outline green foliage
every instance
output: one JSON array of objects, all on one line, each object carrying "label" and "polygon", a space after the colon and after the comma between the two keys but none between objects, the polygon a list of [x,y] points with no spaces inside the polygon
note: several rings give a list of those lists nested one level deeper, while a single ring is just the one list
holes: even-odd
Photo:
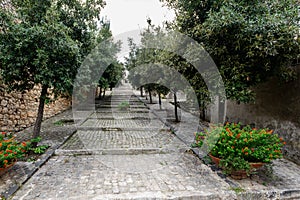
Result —
[{"label": "green foliage", "polygon": [[[224,168],[226,172],[231,172],[233,170],[239,170],[244,169],[249,171],[250,167],[249,162],[257,162],[270,163],[272,159],[282,158],[282,148],[285,143],[277,134],[273,134],[273,130],[251,128],[249,125],[242,127],[241,124],[230,123],[226,123],[226,125],[222,127],[217,126],[203,132],[195,133],[195,143],[191,145],[194,147],[201,147],[206,144],[210,147],[210,151],[211,155],[221,159],[220,162],[220,166]],[[216,142],[210,138],[217,138]]]},{"label": "green foliage", "polygon": [[40,154],[44,153],[49,146],[47,145],[42,145],[35,147],[33,147],[32,143],[36,143],[41,141],[41,137],[34,138],[28,141],[18,142],[15,139],[15,138],[12,133],[1,132],[0,137],[0,168],[6,168],[18,160],[16,159],[20,159],[31,153]]},{"label": "green foliage", "polygon": [[236,193],[241,193],[246,191],[246,190],[240,187],[231,187],[230,190],[232,190]]},{"label": "green foliage", "polygon": [[18,158],[22,158],[23,157],[25,153],[24,154],[23,146],[14,139],[13,135],[8,133],[2,132],[0,135],[0,168],[5,168],[9,166],[15,162]]},{"label": "green foliage", "polygon": [[61,120],[59,120],[53,123],[53,124],[57,126],[61,126],[65,123]]},{"label": "green foliage", "polygon": [[118,108],[121,110],[125,110],[129,109],[130,105],[129,102],[124,101],[118,104]]},{"label": "green foliage", "polygon": [[[188,1],[190,0],[162,0],[168,6],[174,9],[177,15],[176,20],[171,24],[171,28],[178,30],[188,35],[203,45],[212,57],[217,65],[225,83],[227,97],[240,102],[249,102],[254,100],[255,95],[252,89],[258,84],[267,80],[271,77],[276,76],[285,81],[290,81],[295,79],[296,75],[295,70],[291,65],[292,61],[299,57],[300,53],[299,21],[299,2],[295,0],[272,1],[274,0],[260,1],[228,0]],[[207,90],[201,79],[193,79],[194,85],[199,85],[199,95],[203,91]],[[198,98],[205,99],[205,96],[198,96]],[[191,70],[189,73],[194,74]]]},{"label": "green foliage", "polygon": [[116,61],[112,63],[106,68],[106,69],[101,77],[99,81],[99,87],[106,89],[107,88],[112,88],[116,86],[119,81],[123,78],[124,74],[124,69],[123,64],[120,63]]},{"label": "green foliage", "polygon": [[80,66],[84,59],[93,48],[95,48],[96,44],[110,35],[109,24],[102,21],[100,23],[104,29],[97,27],[100,20],[100,11],[106,3],[102,0],[89,0],[85,1],[77,0],[59,0],[55,1],[47,0],[43,1],[29,0],[12,0],[7,3],[11,6],[3,6],[0,11],[0,23],[1,27],[0,34],[0,74],[9,91],[13,90],[24,91],[32,89],[36,85],[42,86],[39,109],[34,130],[34,137],[39,136],[41,122],[43,117],[44,104],[47,99],[50,91],[56,96],[63,94],[70,94],[74,86],[73,82]]},{"label": "green foliage", "polygon": [[5,9],[0,10],[2,15],[6,16],[6,21],[3,21],[3,31],[0,35],[0,40],[1,52],[0,56],[1,66],[1,75],[9,89],[23,91],[31,88],[38,83],[53,89],[54,94],[60,94],[64,92],[70,92],[72,88],[72,82],[81,63],[81,59],[93,48],[95,42],[96,26],[94,18],[99,17],[100,12],[99,7],[95,2],[99,3],[103,1],[88,1],[85,5],[77,0],[68,1],[64,0],[60,0],[55,2],[49,1],[36,1],[32,0],[26,1],[13,0],[11,2],[14,7],[15,11],[11,13]]},{"label": "green foliage", "polygon": [[32,151],[36,154],[41,154],[45,153],[45,151],[50,147],[47,145],[42,145],[38,146],[34,148],[31,149],[31,151]]}]

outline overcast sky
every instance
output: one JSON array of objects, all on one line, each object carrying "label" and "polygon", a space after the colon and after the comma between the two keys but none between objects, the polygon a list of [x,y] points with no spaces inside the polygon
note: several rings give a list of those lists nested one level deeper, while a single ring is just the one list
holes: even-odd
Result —
[{"label": "overcast sky", "polygon": [[133,30],[140,29],[147,27],[147,23],[146,21],[149,16],[152,20],[152,24],[162,24],[163,21],[170,20],[174,18],[174,13],[161,5],[163,4],[158,1],[160,0],[106,0],[107,4],[101,14],[102,17],[107,16],[111,23],[111,29],[114,36],[129,31]]}]

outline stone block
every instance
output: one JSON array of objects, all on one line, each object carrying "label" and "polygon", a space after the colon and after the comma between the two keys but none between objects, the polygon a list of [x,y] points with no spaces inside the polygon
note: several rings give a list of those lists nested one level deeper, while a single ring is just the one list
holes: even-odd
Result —
[{"label": "stone block", "polygon": [[3,106],[3,107],[7,106],[8,102],[8,101],[4,99],[4,100],[1,101],[1,106]]}]

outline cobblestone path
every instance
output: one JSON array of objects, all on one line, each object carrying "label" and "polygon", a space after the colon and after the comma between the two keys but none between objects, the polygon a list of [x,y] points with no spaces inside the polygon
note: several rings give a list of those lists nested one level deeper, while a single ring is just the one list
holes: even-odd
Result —
[{"label": "cobblestone path", "polygon": [[[74,121],[78,121],[77,132],[71,135],[73,125],[56,130],[46,138],[57,146],[60,141],[66,141],[60,148],[55,150],[55,154],[31,176],[29,180],[23,185],[17,182],[21,187],[11,198],[16,200],[53,199],[95,199],[99,200],[114,199],[205,199],[213,200],[220,199],[273,199],[300,199],[300,166],[284,159],[274,161],[272,165],[273,169],[263,168],[250,178],[242,180],[234,180],[223,175],[220,170],[212,165],[203,163],[200,159],[190,152],[190,144],[193,140],[193,132],[199,128],[194,125],[199,123],[198,119],[189,113],[181,110],[182,123],[174,123],[167,120],[168,114],[164,114],[157,104],[144,104],[132,91],[128,84],[115,89],[111,98],[96,102],[95,109],[78,111],[80,117],[76,116]],[[7,188],[8,183],[19,178],[11,178],[17,170],[12,170],[5,177],[4,181],[0,182],[0,187]],[[18,164],[15,169],[22,169],[19,177],[36,165],[25,162],[26,166]],[[42,133],[46,136],[54,123],[47,123]],[[127,110],[120,107],[125,102],[130,102]],[[167,103],[163,109],[169,110],[173,107]],[[175,130],[176,135],[169,129]]]},{"label": "cobblestone path", "polygon": [[[224,181],[207,166],[202,163],[196,156],[188,152],[189,147],[178,139],[149,109],[134,96],[130,87],[126,85],[113,90],[113,99],[102,101],[96,101],[96,111],[91,114],[83,121],[74,135],[56,151],[55,155],[14,195],[13,199],[132,199],[172,199],[176,198],[207,199],[231,199],[234,192],[228,191],[229,185]],[[129,100],[130,106],[127,111],[120,109],[120,103]]]}]

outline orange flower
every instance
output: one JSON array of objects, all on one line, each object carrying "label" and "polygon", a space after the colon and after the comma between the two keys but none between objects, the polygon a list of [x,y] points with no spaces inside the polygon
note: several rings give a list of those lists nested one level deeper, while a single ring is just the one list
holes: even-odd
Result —
[{"label": "orange flower", "polygon": [[236,147],[233,146],[230,148],[234,149]]},{"label": "orange flower", "polygon": [[281,140],[279,141],[283,141],[283,138],[282,137],[278,138]]},{"label": "orange flower", "polygon": [[2,143],[0,143],[0,147],[2,147]]},{"label": "orange flower", "polygon": [[236,137],[238,140],[240,138],[241,134],[239,133]]},{"label": "orange flower", "polygon": [[248,155],[248,152],[245,152],[245,155]]},{"label": "orange flower", "polygon": [[5,165],[6,164],[8,163],[8,160],[5,160],[3,161]]},{"label": "orange flower", "polygon": [[286,142],[283,142],[284,145],[286,145]]},{"label": "orange flower", "polygon": [[273,130],[271,130],[267,131],[268,134],[272,134],[273,132]]},{"label": "orange flower", "polygon": [[22,142],[22,146],[26,147],[27,143],[26,145],[26,142]]},{"label": "orange flower", "polygon": [[8,153],[12,153],[12,150],[8,149],[5,151]]}]

